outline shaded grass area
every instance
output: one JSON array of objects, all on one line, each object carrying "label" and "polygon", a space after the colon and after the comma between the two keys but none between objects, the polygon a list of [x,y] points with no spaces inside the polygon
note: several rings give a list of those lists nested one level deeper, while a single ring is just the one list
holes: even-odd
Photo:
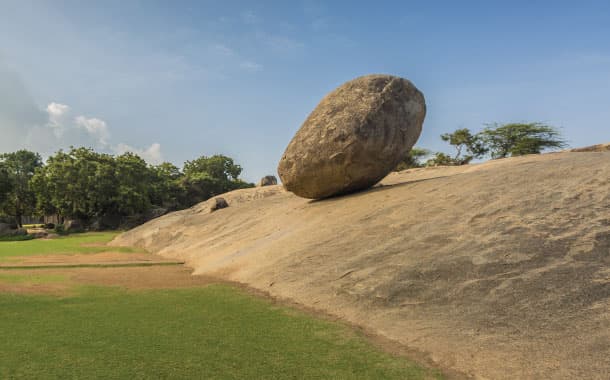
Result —
[{"label": "shaded grass area", "polygon": [[268,301],[252,297],[226,285],[213,285],[203,288],[152,290],[133,292],[113,288],[83,287],[73,295],[62,297],[0,294],[0,378],[133,378],[275,379],[407,379],[440,378],[439,374],[425,370],[402,358],[393,357],[374,348],[365,339],[343,325],[315,319],[300,312],[272,305]]},{"label": "shaded grass area", "polygon": [[14,236],[0,236],[0,242],[19,241],[33,240],[35,237],[32,235],[16,235]]},{"label": "shaded grass area", "polygon": [[[58,237],[53,239],[39,239],[24,241],[8,241],[0,242],[0,261],[5,260],[10,257],[21,256],[56,254],[83,254],[104,252],[110,249],[102,245],[112,240],[119,232],[92,232]],[[142,251],[127,247],[112,247],[111,250],[115,252],[123,252],[127,253],[140,252]]]}]

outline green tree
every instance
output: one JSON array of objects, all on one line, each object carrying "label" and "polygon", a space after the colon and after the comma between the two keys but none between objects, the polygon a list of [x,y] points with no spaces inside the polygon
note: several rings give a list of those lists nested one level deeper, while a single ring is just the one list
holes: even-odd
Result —
[{"label": "green tree", "polygon": [[6,168],[4,163],[0,163],[0,205],[2,205],[8,197],[12,189],[12,184],[10,180],[8,169]]},{"label": "green tree", "polygon": [[7,192],[2,203],[2,207],[5,214],[15,217],[16,222],[19,227],[22,227],[22,216],[32,214],[35,209],[35,195],[30,185],[30,181],[34,174],[37,168],[42,167],[42,160],[39,154],[25,150],[18,150],[20,151],[0,155],[0,161],[6,172],[6,177],[10,191]]},{"label": "green tree", "polygon": [[154,205],[166,208],[170,210],[174,210],[180,208],[180,200],[183,198],[184,188],[181,184],[181,180],[183,175],[178,167],[168,162],[165,162],[159,165],[150,167],[150,177],[149,194],[151,203]]},{"label": "green tree", "polygon": [[554,149],[566,147],[566,141],[562,139],[559,131],[554,127],[541,123],[535,122],[533,123],[519,123],[497,124],[488,125],[481,133],[482,140],[490,150],[492,158],[503,158],[511,156],[516,156],[528,154],[538,154],[547,149]]},{"label": "green tree", "polygon": [[32,180],[32,186],[36,190],[37,206],[39,212],[47,215],[52,214],[57,214],[61,217],[73,219],[79,219],[85,222],[95,217],[118,212],[116,202],[117,194],[116,165],[114,157],[110,155],[97,153],[87,148],[73,148],[67,153],[61,150],[47,160],[47,165],[37,171]]},{"label": "green tree", "polygon": [[135,154],[128,152],[124,154],[116,157],[116,166],[115,177],[118,186],[117,203],[119,214],[125,216],[132,216],[143,213],[149,210],[151,205],[148,191],[148,187],[150,178],[148,166],[144,160]]},{"label": "green tree", "polygon": [[413,147],[395,168],[395,171],[400,171],[405,170],[411,168],[419,168],[425,165],[420,161],[427,156],[430,155],[430,151],[426,149],[415,147]]},{"label": "green tree", "polygon": [[217,195],[240,188],[253,187],[253,184],[245,182],[238,178],[242,171],[242,167],[236,164],[232,158],[222,155],[216,155],[209,157],[203,156],[191,161],[187,161],[184,166],[182,184],[185,190],[182,206],[188,207]]},{"label": "green tree", "polygon": [[425,166],[453,166],[457,165],[457,164],[454,158],[444,153],[440,152],[436,152],[433,157],[427,160]]},{"label": "green tree", "polygon": [[462,165],[470,163],[475,158],[480,158],[486,154],[488,150],[485,145],[480,136],[476,134],[473,135],[468,128],[464,128],[456,130],[452,133],[444,133],[440,138],[456,148],[456,153],[451,160],[454,165]]}]

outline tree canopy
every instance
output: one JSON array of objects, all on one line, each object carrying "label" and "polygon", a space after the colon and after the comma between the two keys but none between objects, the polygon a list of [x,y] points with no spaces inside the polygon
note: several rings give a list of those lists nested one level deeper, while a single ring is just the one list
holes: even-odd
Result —
[{"label": "tree canopy", "polygon": [[470,163],[475,158],[480,158],[488,152],[488,149],[483,142],[478,134],[472,134],[469,129],[465,128],[456,130],[452,133],[446,133],[441,135],[441,139],[447,142],[456,148],[456,154],[452,159],[456,164],[461,165]]},{"label": "tree canopy", "polygon": [[30,185],[30,181],[38,167],[42,166],[42,160],[39,154],[24,150],[20,150],[16,152],[1,154],[0,159],[3,175],[2,184],[4,195],[0,194],[0,199],[4,198],[2,202],[2,209],[4,213],[15,217],[18,226],[22,227],[22,216],[31,214],[34,210],[35,198],[35,194]]},{"label": "tree canopy", "polygon": [[529,154],[538,154],[547,149],[562,148],[566,146],[566,142],[562,139],[559,131],[554,127],[541,123],[536,122],[532,123],[522,123],[494,124],[490,125],[481,132],[480,136],[485,145],[489,148],[492,158],[503,158],[511,156],[517,156]]},{"label": "tree canopy", "polygon": [[413,147],[400,162],[395,169],[395,171],[400,171],[405,170],[411,168],[416,168],[424,166],[424,164],[421,160],[432,153],[429,150],[417,147]]},{"label": "tree canopy", "polygon": [[457,150],[455,156],[451,156],[442,152],[438,152],[425,164],[429,166],[448,165],[462,165],[470,163],[473,159],[477,159],[490,155],[494,159],[530,154],[538,154],[545,150],[566,147],[566,142],[561,137],[560,132],[554,127],[541,123],[525,123],[491,124],[478,133],[474,134],[467,128],[458,129],[451,133],[442,134],[441,139],[447,142]]},{"label": "tree canopy", "polygon": [[216,195],[238,188],[254,186],[239,179],[242,169],[229,157],[218,155],[209,157],[203,156],[185,163],[183,170],[168,162],[155,166],[149,165],[140,157],[132,153],[127,153],[117,156],[96,152],[91,149],[80,147],[65,151],[61,150],[47,159],[45,165],[38,154],[26,151],[0,155],[0,204],[3,213],[18,219],[23,215],[55,215],[67,219],[77,219],[87,224],[95,222],[104,226],[115,228],[126,221],[136,224],[155,208],[171,211],[185,208]]}]

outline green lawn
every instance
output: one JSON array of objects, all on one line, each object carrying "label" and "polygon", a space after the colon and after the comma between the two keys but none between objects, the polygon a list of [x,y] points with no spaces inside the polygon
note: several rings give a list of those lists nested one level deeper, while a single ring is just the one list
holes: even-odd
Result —
[{"label": "green lawn", "polygon": [[[0,241],[0,261],[17,256],[41,255],[56,254],[82,254],[103,252],[109,250],[108,247],[100,246],[95,246],[95,244],[102,244],[110,241],[119,233],[115,232],[97,232],[93,233],[85,233],[58,237],[53,239],[37,239],[25,241]],[[124,247],[113,247],[112,250],[120,252],[137,252],[133,249]]]},{"label": "green lawn", "polygon": [[225,379],[417,379],[432,375],[402,358],[396,358],[379,351],[344,326],[315,319],[301,313],[275,306],[226,286],[215,285],[202,288],[159,290],[132,292],[110,288],[84,288],[76,295],[62,297],[0,294],[0,378],[89,379],[93,378],[120,379],[178,378]]},{"label": "green lawn", "polygon": [[[301,379],[418,379],[441,378],[439,372],[425,369],[405,359],[385,353],[343,324],[321,320],[306,314],[245,293],[241,290],[221,284],[179,289],[126,290],[116,287],[96,287],[79,285],[56,269],[51,275],[40,269],[25,274],[0,270],[0,286],[7,286],[57,284],[65,284],[70,291],[60,292],[61,296],[0,292],[0,379]],[[55,253],[87,253],[103,250],[103,247],[84,247],[80,245],[110,241],[115,233],[96,233],[75,235],[53,240],[41,240],[0,244],[0,255]]]}]

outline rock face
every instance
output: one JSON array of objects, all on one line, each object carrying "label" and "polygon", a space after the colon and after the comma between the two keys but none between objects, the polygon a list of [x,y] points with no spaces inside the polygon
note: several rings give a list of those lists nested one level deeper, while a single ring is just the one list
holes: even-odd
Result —
[{"label": "rock face", "polygon": [[275,176],[271,175],[267,175],[260,179],[258,186],[261,187],[266,186],[277,185],[277,179]]},{"label": "rock face", "polygon": [[372,186],[388,174],[414,145],[420,135],[426,111],[424,95],[409,80],[389,75],[369,75],[357,78],[342,85],[326,96],[310,114],[287,147],[278,167],[278,173],[286,189],[301,197],[317,199],[352,192]]},{"label": "rock face", "polygon": [[211,200],[210,209],[211,212],[217,211],[217,210],[229,207],[228,203],[227,202],[224,198],[220,197],[217,197]]}]

